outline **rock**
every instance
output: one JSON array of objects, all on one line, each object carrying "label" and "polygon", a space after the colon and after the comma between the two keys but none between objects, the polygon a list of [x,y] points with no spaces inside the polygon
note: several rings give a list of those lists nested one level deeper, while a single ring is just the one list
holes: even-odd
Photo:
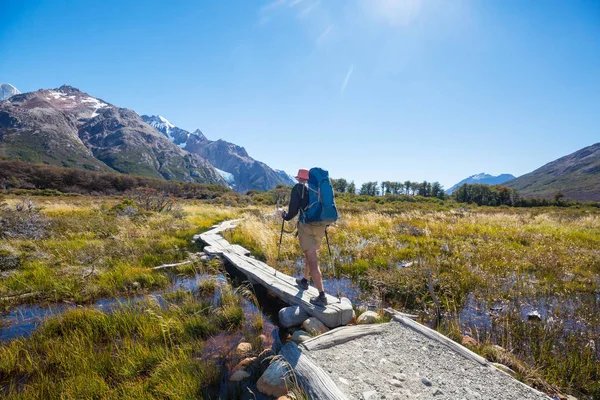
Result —
[{"label": "rock", "polygon": [[290,375],[288,372],[288,365],[282,360],[275,360],[266,370],[257,382],[257,388],[262,394],[278,397],[286,395],[288,391],[288,386],[291,386]]},{"label": "rock", "polygon": [[302,324],[310,315],[305,311],[298,306],[290,306],[281,309],[278,314],[279,318],[279,323],[281,327],[288,328],[294,326],[298,326]]},{"label": "rock", "polygon": [[266,335],[262,334],[257,337],[260,342],[264,348],[268,343],[268,340]]},{"label": "rock", "polygon": [[298,344],[303,342],[306,340],[310,339],[311,337],[308,333],[302,330],[298,330],[294,332],[291,338],[291,340]]},{"label": "rock", "polygon": [[380,319],[380,315],[373,311],[367,311],[358,316],[357,323],[358,324],[370,324],[374,323]]},{"label": "rock", "polygon": [[426,377],[422,377],[421,380],[422,383],[426,386],[432,386],[432,382]]},{"label": "rock", "polygon": [[346,385],[350,385],[350,383],[347,379],[340,377],[338,378],[340,382]]},{"label": "rock", "polygon": [[433,394],[435,396],[443,395],[443,393],[440,389],[436,389]]},{"label": "rock", "polygon": [[302,325],[303,330],[312,334],[321,334],[326,332],[330,330],[320,321],[316,318],[314,317],[310,317],[303,322]]},{"label": "rock", "polygon": [[244,370],[237,370],[231,375],[230,380],[230,381],[234,382],[238,382],[249,378],[251,377],[251,374],[248,372]]},{"label": "rock", "polygon": [[389,383],[394,386],[397,387],[403,387],[402,382],[398,381],[400,380],[392,379]]},{"label": "rock", "polygon": [[477,346],[478,343],[477,342],[474,338],[464,335],[461,341],[461,344],[464,346]]},{"label": "rock", "polygon": [[241,342],[243,343],[238,344],[237,348],[237,352],[240,354],[244,354],[248,353],[252,351],[252,346],[250,343],[246,342]]},{"label": "rock", "polygon": [[242,370],[251,369],[255,363],[257,363],[259,359],[256,357],[250,357],[244,359],[237,364],[233,369],[233,371],[237,371]]},{"label": "rock", "polygon": [[139,282],[135,281],[132,284],[132,288],[135,289],[141,288],[139,287],[141,286]]},{"label": "rock", "polygon": [[528,320],[531,321],[541,321],[541,314],[536,310],[529,312],[527,315]]},{"label": "rock", "polygon": [[210,257],[207,255],[205,254],[200,256],[200,261],[205,262],[206,262],[210,261]]},{"label": "rock", "polygon": [[407,377],[406,374],[402,373],[397,373],[393,375],[393,377],[395,380],[402,381],[400,382],[406,381]]},{"label": "rock", "polygon": [[365,392],[362,393],[362,395],[363,399],[366,400],[372,399],[377,395],[377,391],[373,390]]}]

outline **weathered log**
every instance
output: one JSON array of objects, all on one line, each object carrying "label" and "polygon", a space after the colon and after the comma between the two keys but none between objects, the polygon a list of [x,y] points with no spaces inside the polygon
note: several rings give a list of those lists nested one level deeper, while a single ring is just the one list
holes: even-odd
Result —
[{"label": "weathered log", "polygon": [[485,366],[490,367],[490,366],[487,360],[438,332],[420,324],[417,322],[410,319],[398,315],[394,315],[392,320],[399,322],[424,335],[431,339],[443,344],[467,358],[475,361]]},{"label": "weathered log", "polygon": [[388,307],[389,308],[384,309],[384,313],[392,317],[395,315],[398,315],[404,317],[413,319],[417,319],[418,317],[418,315],[416,315],[404,313],[401,312]]},{"label": "weathered log", "polygon": [[369,325],[360,325],[337,328],[324,333],[316,337],[307,340],[302,343],[300,347],[310,351],[313,350],[320,350],[344,343],[351,340],[365,336],[381,334],[384,329],[386,324],[371,324]]},{"label": "weathered log", "polygon": [[284,357],[293,369],[299,386],[304,390],[309,399],[347,400],[348,398],[337,386],[328,374],[324,371],[305,354],[303,354],[294,342],[289,342],[283,346],[279,354]]},{"label": "weathered log", "polygon": [[179,263],[169,264],[165,264],[155,267],[152,268],[152,270],[158,270],[170,268],[188,264],[192,263],[192,261],[191,260],[187,260]]}]

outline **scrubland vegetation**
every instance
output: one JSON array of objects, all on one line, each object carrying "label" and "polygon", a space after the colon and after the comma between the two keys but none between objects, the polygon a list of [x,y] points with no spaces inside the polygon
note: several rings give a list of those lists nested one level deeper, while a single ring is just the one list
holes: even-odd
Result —
[{"label": "scrubland vegetation", "polygon": [[[598,208],[581,206],[528,208],[471,206],[437,198],[402,195],[378,197],[343,194],[338,197],[341,219],[328,229],[337,276],[349,278],[360,287],[364,298],[420,315],[421,320],[460,342],[470,335],[466,345],[491,360],[510,366],[518,378],[550,393],[558,389],[585,398],[600,397],[600,213]],[[6,310],[20,303],[65,301],[85,304],[93,299],[147,293],[169,287],[173,273],[151,270],[158,265],[189,260],[194,261],[174,271],[179,274],[210,273],[206,264],[193,256],[200,248],[190,243],[192,236],[220,221],[244,216],[241,227],[226,234],[229,240],[250,249],[255,256],[293,275],[304,268],[295,236],[285,234],[279,262],[276,255],[281,220],[274,216],[274,203],[286,204],[287,187],[266,193],[252,192],[247,195],[227,193],[209,201],[179,200],[142,191],[121,197],[51,196],[39,197],[7,196],[1,206],[0,271],[0,302]],[[11,340],[0,346],[0,392],[11,398],[166,398],[210,397],[219,387],[222,371],[214,360],[205,357],[207,338],[226,332],[239,331],[250,340],[255,340],[263,323],[260,314],[248,315],[241,309],[242,296],[235,295],[227,282],[207,279],[194,291],[166,292],[160,301],[151,296],[143,304],[130,305],[108,312],[85,308],[71,310],[46,322],[28,338]],[[319,255],[326,279],[334,278],[324,242]],[[542,320],[528,320],[528,312],[539,311]]]},{"label": "scrubland vegetation", "polygon": [[[351,278],[361,286],[364,294],[378,296],[381,305],[388,304],[398,309],[420,313],[422,319],[459,342],[467,335],[472,336],[471,348],[492,360],[506,364],[514,370],[517,377],[549,393],[557,389],[585,396],[600,396],[600,256],[600,214],[596,208],[521,208],[464,206],[454,203],[431,203],[339,203],[342,219],[328,229],[337,274]],[[228,235],[230,239],[248,248],[272,265],[277,264],[277,245],[280,227],[275,218],[255,216],[246,218],[239,228]],[[294,235],[284,235],[279,268],[298,274],[302,266],[295,263],[301,256]],[[320,253],[320,263],[327,277],[332,278],[333,269],[329,268],[329,255],[324,241]],[[542,321],[530,321],[526,314],[537,310],[542,315]],[[436,322],[437,302],[442,319]]]}]

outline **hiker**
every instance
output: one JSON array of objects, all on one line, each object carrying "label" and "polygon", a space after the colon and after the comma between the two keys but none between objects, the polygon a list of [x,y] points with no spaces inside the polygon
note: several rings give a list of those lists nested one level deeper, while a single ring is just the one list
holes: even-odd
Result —
[{"label": "hiker", "polygon": [[[327,302],[323,286],[322,274],[318,264],[317,250],[320,246],[322,240],[325,233],[326,225],[318,223],[304,223],[299,217],[298,228],[298,237],[300,246],[305,256],[305,267],[304,276],[300,279],[296,279],[298,286],[304,290],[307,290],[309,286],[308,279],[312,276],[315,285],[319,292],[319,295],[311,298],[310,303],[320,306],[325,306]],[[293,219],[297,214],[305,212],[309,203],[309,190],[308,186],[309,174],[309,170],[300,168],[295,178],[299,181],[292,189],[288,211],[282,210],[281,215],[284,220],[289,221]]]}]

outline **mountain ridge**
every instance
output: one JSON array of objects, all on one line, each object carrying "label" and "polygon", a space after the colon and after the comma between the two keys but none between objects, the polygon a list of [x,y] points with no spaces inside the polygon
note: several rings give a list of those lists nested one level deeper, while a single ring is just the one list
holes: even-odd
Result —
[{"label": "mountain ridge", "polygon": [[446,190],[446,194],[451,194],[461,186],[464,184],[484,184],[493,185],[502,184],[506,182],[516,178],[511,174],[502,174],[495,176],[488,174],[482,172],[468,177],[464,179],[450,188]]},{"label": "mountain ridge", "polygon": [[245,192],[252,189],[263,190],[270,190],[278,184],[289,186],[295,184],[295,180],[283,171],[273,169],[266,164],[251,157],[244,147],[221,139],[211,141],[198,129],[191,133],[172,124],[164,117],[157,115],[142,115],[143,120],[152,126],[184,150],[197,154],[210,162],[233,189],[239,192]]},{"label": "mountain ridge", "polygon": [[569,199],[583,201],[600,201],[600,142],[586,147],[552,161],[529,173],[505,183],[509,187],[516,189],[523,197],[537,197],[550,198],[560,191]]},{"label": "mountain ridge", "polygon": [[115,106],[69,85],[64,85],[56,89],[42,89],[37,91],[14,95],[0,103],[0,157],[70,167],[135,174],[159,179],[187,181],[191,182],[227,184],[210,163],[198,155],[185,152],[146,123],[132,110]]}]

